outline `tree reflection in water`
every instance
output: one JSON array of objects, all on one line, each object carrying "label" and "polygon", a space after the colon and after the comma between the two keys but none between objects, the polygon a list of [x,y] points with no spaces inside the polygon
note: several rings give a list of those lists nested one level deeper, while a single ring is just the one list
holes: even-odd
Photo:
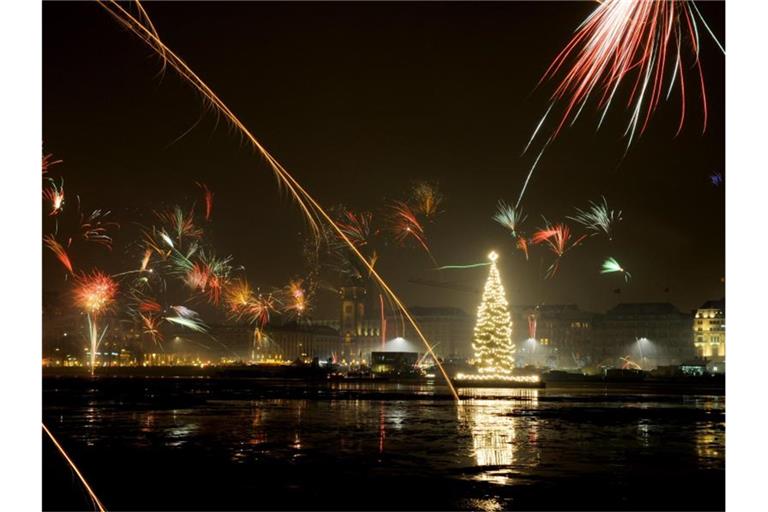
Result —
[{"label": "tree reflection in water", "polygon": [[468,389],[464,392],[474,398],[463,400],[457,409],[460,427],[468,431],[472,439],[471,454],[476,466],[488,468],[476,475],[474,479],[501,484],[508,484],[514,472],[537,465],[539,460],[538,435],[538,423],[536,419],[514,414],[521,409],[536,409],[538,405],[538,389]]}]

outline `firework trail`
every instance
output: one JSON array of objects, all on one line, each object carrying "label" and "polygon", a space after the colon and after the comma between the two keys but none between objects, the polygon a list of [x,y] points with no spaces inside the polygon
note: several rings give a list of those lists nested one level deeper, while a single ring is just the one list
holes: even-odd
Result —
[{"label": "firework trail", "polygon": [[43,237],[43,244],[50,249],[56,256],[59,261],[67,270],[70,274],[74,274],[73,266],[65,248],[57,241],[53,235],[47,235]]},{"label": "firework trail", "polygon": [[529,339],[536,340],[537,322],[537,318],[535,314],[532,313],[527,316],[528,326]]},{"label": "firework trail", "polygon": [[411,191],[411,199],[414,211],[419,214],[423,215],[426,220],[433,220],[440,212],[439,208],[445,198],[439,190],[438,184],[424,181],[415,183]]},{"label": "firework trail", "polygon": [[64,458],[70,467],[76,475],[86,490],[90,499],[100,512],[106,512],[104,507],[78,468],[58,441],[43,422],[42,428],[54,445]]},{"label": "firework trail", "polygon": [[316,239],[321,234],[319,220],[324,220],[338,237],[348,244],[352,252],[358,257],[385,292],[396,304],[412,326],[426,348],[432,355],[454,398],[459,401],[459,397],[448,375],[436,356],[432,353],[430,344],[419,327],[402,302],[352,242],[336,224],[329,214],[266,149],[231,110],[199,76],[177,55],[163,43],[150,21],[148,16],[139,3],[135,2],[141,11],[138,17],[133,15],[114,0],[109,0],[98,4],[106,10],[123,26],[135,34],[162,58],[164,65],[170,65],[187,82],[194,87],[214,110],[223,115],[244,138],[248,140],[253,148],[258,151],[267,162],[275,175],[279,185],[286,187],[301,210]]},{"label": "firework trail", "polygon": [[437,264],[426,242],[424,229],[411,207],[405,203],[400,201],[394,201],[391,206],[390,229],[395,240],[402,245],[409,239],[413,239],[419,243],[435,264]]},{"label": "firework trail", "polygon": [[518,236],[516,243],[516,248],[522,251],[525,255],[526,260],[527,262],[529,258],[528,245],[528,240],[523,236]]},{"label": "firework trail", "polygon": [[468,269],[482,267],[491,265],[487,262],[481,262],[479,263],[463,265],[449,265],[438,267],[434,270],[464,269]]},{"label": "firework trail", "polygon": [[115,222],[105,221],[106,217],[112,212],[97,209],[87,216],[81,216],[80,229],[83,240],[101,245],[111,250],[112,246],[112,239],[108,231],[113,228],[119,228],[119,224]]},{"label": "firework trail", "polygon": [[595,98],[600,117],[597,127],[601,126],[614,100],[618,103],[619,86],[626,83],[630,91],[626,103],[629,113],[629,119],[624,134],[629,149],[636,135],[644,133],[650,119],[662,100],[670,97],[675,85],[679,85],[681,109],[676,136],[683,129],[686,114],[687,96],[685,70],[695,68],[703,114],[703,131],[707,126],[707,97],[699,54],[700,48],[698,22],[702,23],[725,55],[724,47],[717,40],[693,1],[674,0],[646,1],[606,0],[601,2],[577,29],[575,34],[546,70],[539,83],[562,76],[550,98],[550,105],[537,124],[525,149],[524,154],[537,137],[554,107],[562,102],[561,112],[528,175],[520,195],[521,199],[541,155],[550,142],[555,139],[566,124],[573,125],[589,101]]},{"label": "firework trail", "polygon": [[547,269],[546,277],[554,277],[558,269],[561,258],[569,251],[586,238],[586,234],[581,236],[572,241],[570,229],[566,224],[558,224],[553,226],[548,226],[534,233],[531,242],[534,244],[546,243],[550,250],[555,254],[556,258],[552,265]]},{"label": "firework trail", "polygon": [[[195,225],[194,218],[194,213],[191,209],[188,213],[184,213],[181,207],[175,206],[173,209],[160,212],[155,212],[156,217],[167,230],[165,233],[166,242],[173,246],[175,241],[180,246],[185,239],[199,240],[203,234],[203,230]],[[171,238],[167,233],[173,234]]]},{"label": "firework trail", "polygon": [[370,242],[370,238],[373,233],[371,227],[373,216],[371,212],[362,212],[358,214],[348,210],[343,210],[341,214],[341,220],[336,221],[339,227],[353,243],[358,248],[368,245]]},{"label": "firework trail", "polygon": [[99,271],[94,271],[90,274],[77,275],[74,296],[75,303],[85,312],[87,317],[90,346],[90,358],[91,374],[94,375],[96,351],[107,330],[107,325],[99,335],[97,323],[98,319],[112,308],[118,289],[117,283],[109,276]]},{"label": "firework trail", "polygon": [[590,201],[590,206],[586,211],[576,207],[577,215],[566,217],[583,225],[587,230],[591,231],[595,234],[602,232],[607,236],[609,240],[613,239],[614,226],[622,220],[621,214],[621,210],[613,210],[609,209],[606,198],[602,196],[602,203],[597,203]]},{"label": "firework trail", "polygon": [[52,166],[59,164],[63,162],[63,160],[53,160],[53,154],[47,154],[42,156],[42,174],[46,174]]},{"label": "firework trail", "polygon": [[54,216],[60,213],[63,209],[65,198],[63,178],[62,177],[58,186],[53,179],[49,179],[49,186],[43,189],[43,197],[51,203],[49,215]]},{"label": "firework trail", "polygon": [[205,183],[199,183],[198,181],[197,185],[201,188],[204,197],[205,211],[205,220],[210,222],[212,213],[213,205],[213,198],[214,194],[208,187]]},{"label": "firework trail", "polygon": [[185,327],[193,331],[203,333],[207,333],[207,327],[203,321],[197,317],[191,318],[184,317],[180,316],[172,316],[170,317],[165,317],[166,321]]},{"label": "firework trail", "polygon": [[629,282],[631,278],[631,274],[624,269],[617,261],[616,259],[610,257],[604,261],[602,265],[601,274],[620,273],[624,274],[625,282]]},{"label": "firework trail", "polygon": [[516,231],[519,225],[523,223],[527,217],[523,212],[522,208],[514,207],[500,200],[497,206],[497,213],[491,218],[504,227],[510,230],[512,236],[516,238],[517,234]]}]

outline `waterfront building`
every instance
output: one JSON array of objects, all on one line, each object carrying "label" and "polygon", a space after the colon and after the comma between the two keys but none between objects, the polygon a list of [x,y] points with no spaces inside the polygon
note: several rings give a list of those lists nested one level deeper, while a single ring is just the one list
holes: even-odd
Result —
[{"label": "waterfront building", "polygon": [[690,337],[693,320],[692,315],[682,313],[670,303],[620,303],[605,314],[596,318],[594,325],[594,343],[591,356],[597,365],[615,366],[619,364],[620,358],[628,356],[643,369],[651,369],[657,366],[679,364],[694,357]]},{"label": "waterfront building", "polygon": [[715,301],[711,300],[706,302],[696,310],[693,325],[693,332],[694,346],[698,357],[708,362],[708,370],[719,374],[725,371],[725,299]]}]

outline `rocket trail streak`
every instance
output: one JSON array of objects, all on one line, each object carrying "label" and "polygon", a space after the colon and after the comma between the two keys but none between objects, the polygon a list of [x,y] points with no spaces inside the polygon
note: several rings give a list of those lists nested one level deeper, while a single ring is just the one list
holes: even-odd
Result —
[{"label": "rocket trail streak", "polygon": [[468,269],[482,267],[491,265],[489,263],[476,263],[478,264],[460,265],[452,265],[437,267],[436,270],[459,269]]},{"label": "rocket trail streak", "polygon": [[[101,0],[99,4],[120,23],[135,34],[168,63],[206,99],[221,113],[227,118],[240,133],[250,141],[253,146],[265,159],[277,177],[279,185],[285,185],[289,190],[303,212],[314,233],[319,236],[320,230],[316,216],[322,218],[349,247],[402,312],[424,344],[428,352],[434,359],[454,398],[459,401],[459,396],[444,368],[434,353],[430,344],[405,306],[384,280],[330,216],[282,165],[271,155],[228,107],[198,75],[177,55],[160,40],[156,33],[127,11],[114,0],[108,0],[109,5]],[[143,18],[150,23],[147,13],[142,9]]]},{"label": "rocket trail streak", "polygon": [[53,435],[43,423],[42,426],[43,431],[47,434],[55,446],[59,451],[80,480],[93,502],[98,508],[99,512],[106,512],[106,510],[88,483],[73,461],[68,455],[64,449]]}]

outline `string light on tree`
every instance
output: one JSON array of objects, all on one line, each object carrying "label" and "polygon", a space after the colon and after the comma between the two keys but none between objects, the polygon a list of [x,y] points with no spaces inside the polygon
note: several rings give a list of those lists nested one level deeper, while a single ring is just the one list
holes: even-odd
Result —
[{"label": "string light on tree", "polygon": [[512,341],[512,323],[504,289],[496,263],[499,255],[493,250],[488,256],[490,263],[489,275],[484,288],[481,304],[478,309],[476,325],[474,331],[473,349],[478,373],[474,375],[458,374],[455,379],[462,380],[468,380],[538,382],[538,376],[513,376],[515,346]]}]

